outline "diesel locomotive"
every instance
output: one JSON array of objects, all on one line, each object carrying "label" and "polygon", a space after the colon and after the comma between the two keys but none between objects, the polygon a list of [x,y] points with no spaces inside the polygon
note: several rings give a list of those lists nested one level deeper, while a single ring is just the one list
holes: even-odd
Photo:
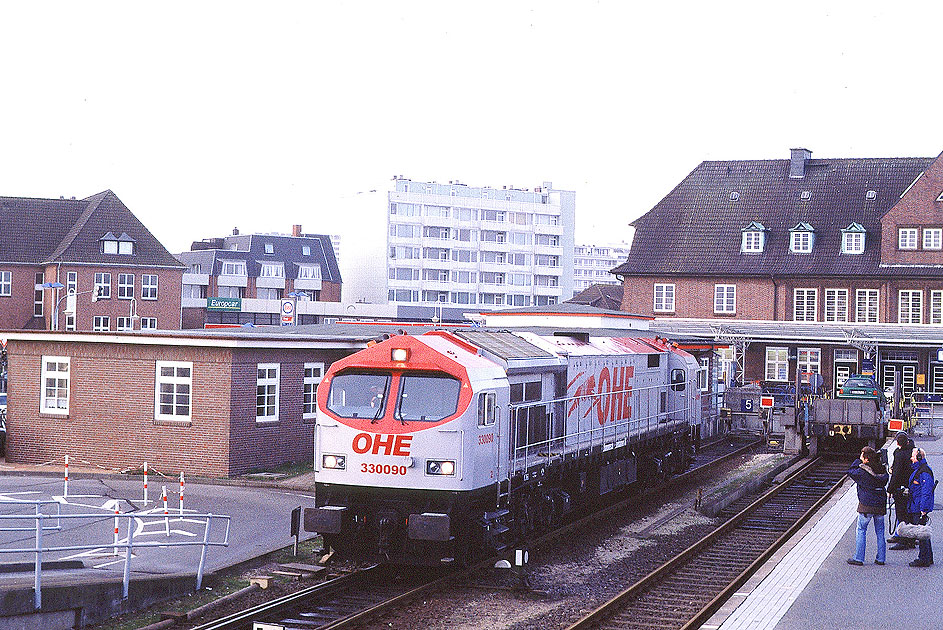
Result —
[{"label": "diesel locomotive", "polygon": [[468,328],[415,335],[397,335],[333,363],[318,388],[315,445],[316,506],[305,510],[304,528],[319,533],[337,553],[393,563],[431,565],[466,562],[482,553],[498,551],[563,522],[572,512],[587,509],[637,481],[679,473],[689,467],[702,417],[695,358],[662,339],[635,337],[592,337],[584,332],[562,334]]}]

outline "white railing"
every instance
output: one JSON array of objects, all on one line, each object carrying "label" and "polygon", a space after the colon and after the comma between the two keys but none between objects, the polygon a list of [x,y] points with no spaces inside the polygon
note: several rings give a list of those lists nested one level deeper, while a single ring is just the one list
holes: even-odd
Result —
[{"label": "white railing", "polygon": [[[18,526],[0,527],[0,531],[34,531],[33,545],[29,547],[0,547],[0,554],[30,554],[34,559],[34,604],[36,610],[41,610],[42,562],[45,555],[69,551],[88,551],[106,548],[114,550],[116,556],[120,549],[124,550],[123,599],[128,598],[133,549],[200,546],[201,550],[196,573],[196,591],[201,589],[208,546],[229,546],[230,517],[225,515],[203,514],[186,514],[187,521],[203,521],[204,528],[202,540],[186,539],[181,540],[171,539],[169,526],[167,532],[168,539],[157,542],[138,542],[134,540],[136,519],[169,520],[169,514],[115,513],[113,517],[115,521],[114,529],[109,529],[109,534],[114,532],[115,538],[103,544],[69,545],[46,545],[43,534],[50,531],[62,532],[63,522],[68,520],[103,522],[103,514],[63,514],[57,509],[57,514],[43,514],[42,507],[58,502],[48,500],[0,501],[0,507],[13,506],[34,506],[33,514],[0,514],[0,524],[32,521],[32,526]],[[220,540],[211,540],[212,523],[221,519],[225,525]],[[123,542],[117,539],[118,519],[127,520],[127,537]],[[108,515],[107,521],[111,521],[112,516]]]}]

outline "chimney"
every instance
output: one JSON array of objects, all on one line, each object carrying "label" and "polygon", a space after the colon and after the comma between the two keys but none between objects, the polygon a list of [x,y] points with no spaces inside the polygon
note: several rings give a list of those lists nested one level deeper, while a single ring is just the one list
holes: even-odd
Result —
[{"label": "chimney", "polygon": [[300,237],[302,234],[302,225],[298,224],[294,224],[292,227],[292,236],[295,237]]},{"label": "chimney", "polygon": [[789,177],[792,178],[804,178],[806,162],[811,159],[811,151],[804,148],[791,148],[790,168]]},{"label": "chimney", "polygon": [[235,235],[239,235],[239,230],[236,226],[235,228],[234,226],[232,234]]}]

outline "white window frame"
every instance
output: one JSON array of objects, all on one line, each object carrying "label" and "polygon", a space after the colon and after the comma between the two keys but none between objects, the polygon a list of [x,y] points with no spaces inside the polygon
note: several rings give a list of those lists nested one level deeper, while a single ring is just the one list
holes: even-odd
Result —
[{"label": "white window frame", "polygon": [[101,272],[94,275],[94,286],[93,290],[96,292],[98,300],[111,298],[111,272]]},{"label": "white window frame", "polygon": [[742,233],[741,252],[746,253],[762,253],[764,248],[764,233],[758,230],[750,230]]},{"label": "white window frame", "polygon": [[118,242],[118,254],[123,255],[132,255],[134,252],[134,244],[132,241],[120,240]]},{"label": "white window frame", "polygon": [[923,228],[923,250],[939,250],[943,249],[943,229],[939,228]]},{"label": "white window frame", "polygon": [[702,393],[708,391],[710,387],[710,381],[709,377],[710,369],[710,355],[706,356],[699,357],[699,367],[697,371],[697,381],[699,389]]},{"label": "white window frame", "polygon": [[918,241],[918,228],[898,228],[898,250],[916,250]]},{"label": "white window frame", "polygon": [[141,281],[141,298],[144,300],[158,300],[158,288],[159,278],[158,274],[142,274]]},{"label": "white window frame", "polygon": [[793,311],[793,321],[817,321],[817,288],[794,288]]},{"label": "white window frame", "polygon": [[898,293],[898,323],[905,324],[919,324],[923,323],[922,317],[923,313],[923,290],[907,290],[901,289]]},{"label": "white window frame", "polygon": [[810,373],[821,374],[821,348],[798,348],[797,357],[797,368],[801,374],[806,373]]},{"label": "white window frame", "polygon": [[849,232],[844,232],[842,236],[842,253],[855,255],[863,253],[865,248],[865,232],[851,231]]},{"label": "white window frame", "polygon": [[790,250],[795,253],[808,253],[812,251],[813,245],[813,232],[801,230],[797,230],[792,232],[790,240]]},{"label": "white window frame", "polygon": [[[40,413],[44,414],[69,415],[69,406],[71,379],[70,372],[70,357],[62,356],[43,356],[41,365],[40,398]],[[55,383],[50,387],[49,379],[54,379]]]},{"label": "white window frame", "polygon": [[767,347],[765,355],[765,381],[789,382],[788,374],[789,370],[788,365],[788,348],[782,347]]},{"label": "white window frame", "polygon": [[305,362],[303,368],[303,396],[302,419],[315,419],[317,416],[317,391],[318,385],[323,378],[325,364],[322,362]]},{"label": "white window frame", "polygon": [[134,292],[135,278],[134,274],[122,273],[117,274],[117,299],[132,299],[134,296]]},{"label": "white window frame", "polygon": [[730,284],[714,284],[714,314],[727,314],[736,312],[736,285]]},{"label": "white window frame", "polygon": [[943,291],[939,290],[930,290],[930,324],[943,324]]},{"label": "white window frame", "polygon": [[116,318],[116,331],[129,331],[133,330],[133,317],[122,317],[120,316]]},{"label": "white window frame", "polygon": [[825,322],[848,322],[848,296],[849,292],[847,289],[825,288]]},{"label": "white window frame", "polygon": [[875,323],[879,322],[879,289],[857,289],[856,293],[855,310],[856,314],[855,321],[861,323]]},{"label": "white window frame", "polygon": [[284,278],[284,267],[283,263],[262,262],[260,268],[260,277]]},{"label": "white window frame", "polygon": [[653,288],[654,298],[653,310],[656,312],[675,312],[675,284],[659,284],[655,283]]},{"label": "white window frame", "polygon": [[118,254],[118,241],[116,240],[107,239],[102,241],[102,254]]},{"label": "white window frame", "polygon": [[93,332],[105,332],[110,331],[110,316],[93,316]]},{"label": "white window frame", "polygon": [[12,296],[12,271],[0,271],[0,296]]},{"label": "white window frame", "polygon": [[237,260],[222,260],[221,275],[230,276],[247,276],[245,261]]},{"label": "white window frame", "polygon": [[[269,363],[267,364],[257,364],[257,383],[256,412],[256,423],[274,422],[278,421],[279,400],[280,364],[276,363]],[[263,401],[260,406],[260,397],[258,389],[263,387],[267,389],[263,395],[266,399],[270,396],[274,397],[271,407],[271,413],[267,413],[270,406],[267,400]],[[260,407],[264,409],[265,415],[259,415]],[[266,372],[261,376],[259,372]],[[270,373],[274,370],[274,376]]]},{"label": "white window frame", "polygon": [[140,330],[155,330],[158,328],[157,323],[157,317],[140,317]]},{"label": "white window frame", "polygon": [[[157,361],[155,367],[154,416],[156,420],[165,420],[190,422],[192,418],[193,404],[193,362]],[[169,403],[174,410],[170,413],[165,413],[161,411],[162,404],[161,397],[163,393],[171,394],[173,400]],[[162,392],[162,385],[170,386],[170,391]],[[170,370],[171,374],[161,374],[165,369]],[[180,397],[185,397],[185,404],[180,403]],[[185,413],[176,413],[177,409],[185,410]]]},{"label": "white window frame", "polygon": [[297,279],[321,279],[321,270],[320,265],[303,264],[298,266],[298,272]]}]

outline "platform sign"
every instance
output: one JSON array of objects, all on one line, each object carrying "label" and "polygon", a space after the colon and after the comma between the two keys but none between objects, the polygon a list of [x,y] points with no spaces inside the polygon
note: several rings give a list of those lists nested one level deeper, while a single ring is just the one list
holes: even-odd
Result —
[{"label": "platform sign", "polygon": [[773,408],[775,404],[775,400],[773,396],[762,396],[760,400],[760,404],[761,408]]},{"label": "platform sign", "polygon": [[291,326],[296,324],[296,319],[295,315],[296,305],[295,299],[291,298],[283,298],[281,302],[280,312],[281,316],[281,326]]},{"label": "platform sign", "polygon": [[756,403],[753,399],[744,398],[746,399],[741,399],[741,412],[751,412],[755,411]]},{"label": "platform sign", "polygon": [[903,419],[891,419],[888,423],[888,428],[890,432],[898,432],[903,430]]}]

